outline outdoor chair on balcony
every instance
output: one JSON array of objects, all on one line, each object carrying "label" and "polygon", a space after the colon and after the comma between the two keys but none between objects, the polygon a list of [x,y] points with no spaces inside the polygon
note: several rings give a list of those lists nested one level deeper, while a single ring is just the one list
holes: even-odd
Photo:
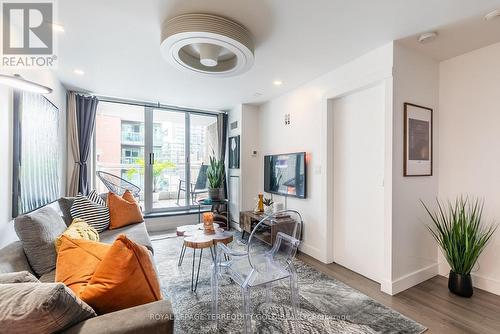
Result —
[{"label": "outdoor chair on balcony", "polygon": [[127,189],[131,192],[135,198],[139,198],[141,189],[137,186],[129,182],[124,179],[117,176],[116,175],[101,171],[96,172],[97,177],[101,180],[108,190],[116,194],[121,196]]},{"label": "outdoor chair on balcony", "polygon": [[[208,192],[207,185],[207,173],[208,165],[201,164],[201,166],[195,183],[190,182],[190,190],[192,202],[194,205],[194,202],[197,198],[198,195]],[[177,201],[177,205],[179,205],[181,191],[186,192],[186,181],[181,179],[179,181]]]}]

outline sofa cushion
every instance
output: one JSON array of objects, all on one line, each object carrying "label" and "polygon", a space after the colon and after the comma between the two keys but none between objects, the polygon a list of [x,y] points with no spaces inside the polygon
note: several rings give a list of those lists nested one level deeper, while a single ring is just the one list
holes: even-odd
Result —
[{"label": "sofa cushion", "polygon": [[66,236],[62,236],[57,260],[55,281],[63,283],[78,295],[80,291],[91,279],[97,267],[110,249],[111,245],[83,239],[72,239]]},{"label": "sofa cushion", "polygon": [[28,214],[20,216],[15,219],[15,229],[18,236],[22,243],[24,251],[29,262],[36,274],[41,275],[55,268],[56,258],[56,253],[54,243],[57,237],[64,232],[67,226],[57,212],[53,209],[49,207],[44,207],[40,209]]},{"label": "sofa cushion", "polygon": [[56,282],[55,277],[56,270],[52,270],[52,271],[46,273],[39,277],[39,281],[43,283],[52,283]]},{"label": "sofa cushion", "polygon": [[16,241],[0,249],[0,273],[4,273],[22,271],[27,271],[33,273],[32,269],[29,264],[24,251],[21,241]]},{"label": "sofa cushion", "polygon": [[110,224],[109,229],[115,229],[123,227],[132,224],[145,221],[144,220],[140,207],[130,191],[126,190],[122,196],[120,196],[110,192],[108,195],[107,203],[110,213]]},{"label": "sofa cushion", "polygon": [[79,297],[93,307],[98,314],[103,314],[135,306],[157,301],[162,299],[160,287],[154,264],[151,258],[149,251],[143,246],[137,244],[129,239],[124,235],[120,235],[109,250],[97,267],[92,277],[88,283],[79,293]]},{"label": "sofa cushion", "polygon": [[107,229],[109,225],[109,209],[106,207],[96,203],[92,201],[84,195],[79,194],[75,199],[73,204],[71,208],[71,215],[73,219],[78,218],[83,220],[91,226],[95,228],[99,233]]},{"label": "sofa cushion", "polygon": [[75,197],[62,197],[58,199],[58,203],[62,214],[62,217],[67,226],[71,224],[73,220],[71,214],[71,208],[73,204]]},{"label": "sofa cushion", "polygon": [[99,241],[99,234],[96,229],[90,226],[84,221],[80,219],[75,218],[72,224],[66,229],[62,235],[57,238],[55,242],[56,252],[58,252],[59,247],[62,241],[62,236],[66,236],[75,239],[82,239],[94,241]]},{"label": "sofa cushion", "polygon": [[120,234],[124,234],[130,239],[148,248],[153,253],[153,247],[147,231],[145,223],[139,223],[137,224],[128,225],[118,229],[110,230],[106,230],[100,233],[100,241],[106,243],[113,243]]},{"label": "sofa cushion", "polygon": [[22,271],[18,272],[6,273],[0,274],[0,284],[13,283],[28,283],[26,282],[38,283],[39,281],[36,277],[27,271]]},{"label": "sofa cushion", "polygon": [[8,333],[31,333],[35,331],[38,333],[52,333],[63,330],[79,322],[87,319],[96,316],[95,312],[85,303],[76,297],[72,291],[61,283],[16,283],[12,284],[0,284],[0,323],[2,329],[8,328]]}]

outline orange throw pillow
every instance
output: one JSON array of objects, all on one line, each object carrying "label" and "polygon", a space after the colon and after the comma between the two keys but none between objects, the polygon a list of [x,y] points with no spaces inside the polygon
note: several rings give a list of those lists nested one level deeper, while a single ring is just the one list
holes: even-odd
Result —
[{"label": "orange throw pillow", "polygon": [[112,245],[84,239],[72,239],[65,235],[62,235],[57,258],[56,267],[55,281],[64,283],[68,287],[78,296],[79,292],[91,279],[97,267],[108,252]]},{"label": "orange throw pillow", "polygon": [[111,192],[109,192],[107,199],[107,205],[109,209],[110,215],[110,222],[109,229],[115,229],[123,227],[127,225],[137,223],[145,221],[144,220],[141,210],[138,204],[130,191],[126,190],[122,197]]},{"label": "orange throw pillow", "polygon": [[160,300],[162,299],[157,274],[149,252],[144,246],[139,245],[128,239],[125,235],[121,234],[114,242],[106,255],[97,267],[92,277],[86,286],[79,292],[79,297],[93,308],[98,314],[102,314],[111,312]]}]

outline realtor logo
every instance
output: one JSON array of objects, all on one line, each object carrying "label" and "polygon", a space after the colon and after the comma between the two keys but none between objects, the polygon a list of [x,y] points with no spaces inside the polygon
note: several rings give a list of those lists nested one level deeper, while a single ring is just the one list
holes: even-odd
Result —
[{"label": "realtor logo", "polygon": [[58,58],[54,55],[54,41],[53,30],[54,14],[52,2],[35,2],[31,3],[17,2],[2,2],[2,33],[3,41],[2,45],[3,49],[2,65],[9,67],[53,67],[55,59]]}]

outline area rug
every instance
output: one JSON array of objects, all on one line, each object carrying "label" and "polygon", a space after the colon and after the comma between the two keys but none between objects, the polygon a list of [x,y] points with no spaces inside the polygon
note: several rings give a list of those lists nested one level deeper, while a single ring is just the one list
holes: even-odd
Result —
[{"label": "area rug", "polygon": [[[401,333],[416,334],[424,332],[426,328],[420,324],[381,304],[356,290],[337,280],[319,272],[298,259],[294,261],[298,272],[300,295],[299,299],[300,307],[296,316],[292,315],[290,292],[284,283],[273,287],[270,304],[266,302],[264,289],[253,289],[251,297],[252,309],[252,321],[254,333]],[[225,280],[221,283],[219,302],[221,318],[217,326],[214,321],[209,320],[211,313],[211,289],[210,285],[211,263],[210,251],[206,250],[203,254],[197,291],[191,292],[192,251],[188,248],[182,266],[178,267],[177,263],[182,243],[182,238],[156,236],[152,240],[163,292],[172,301],[175,318],[175,333],[241,333],[243,329],[243,322],[241,318],[242,299],[240,289],[235,283]],[[237,239],[230,244],[231,248],[242,250],[246,247],[239,239]],[[196,267],[198,264],[199,250],[196,257]]]}]

